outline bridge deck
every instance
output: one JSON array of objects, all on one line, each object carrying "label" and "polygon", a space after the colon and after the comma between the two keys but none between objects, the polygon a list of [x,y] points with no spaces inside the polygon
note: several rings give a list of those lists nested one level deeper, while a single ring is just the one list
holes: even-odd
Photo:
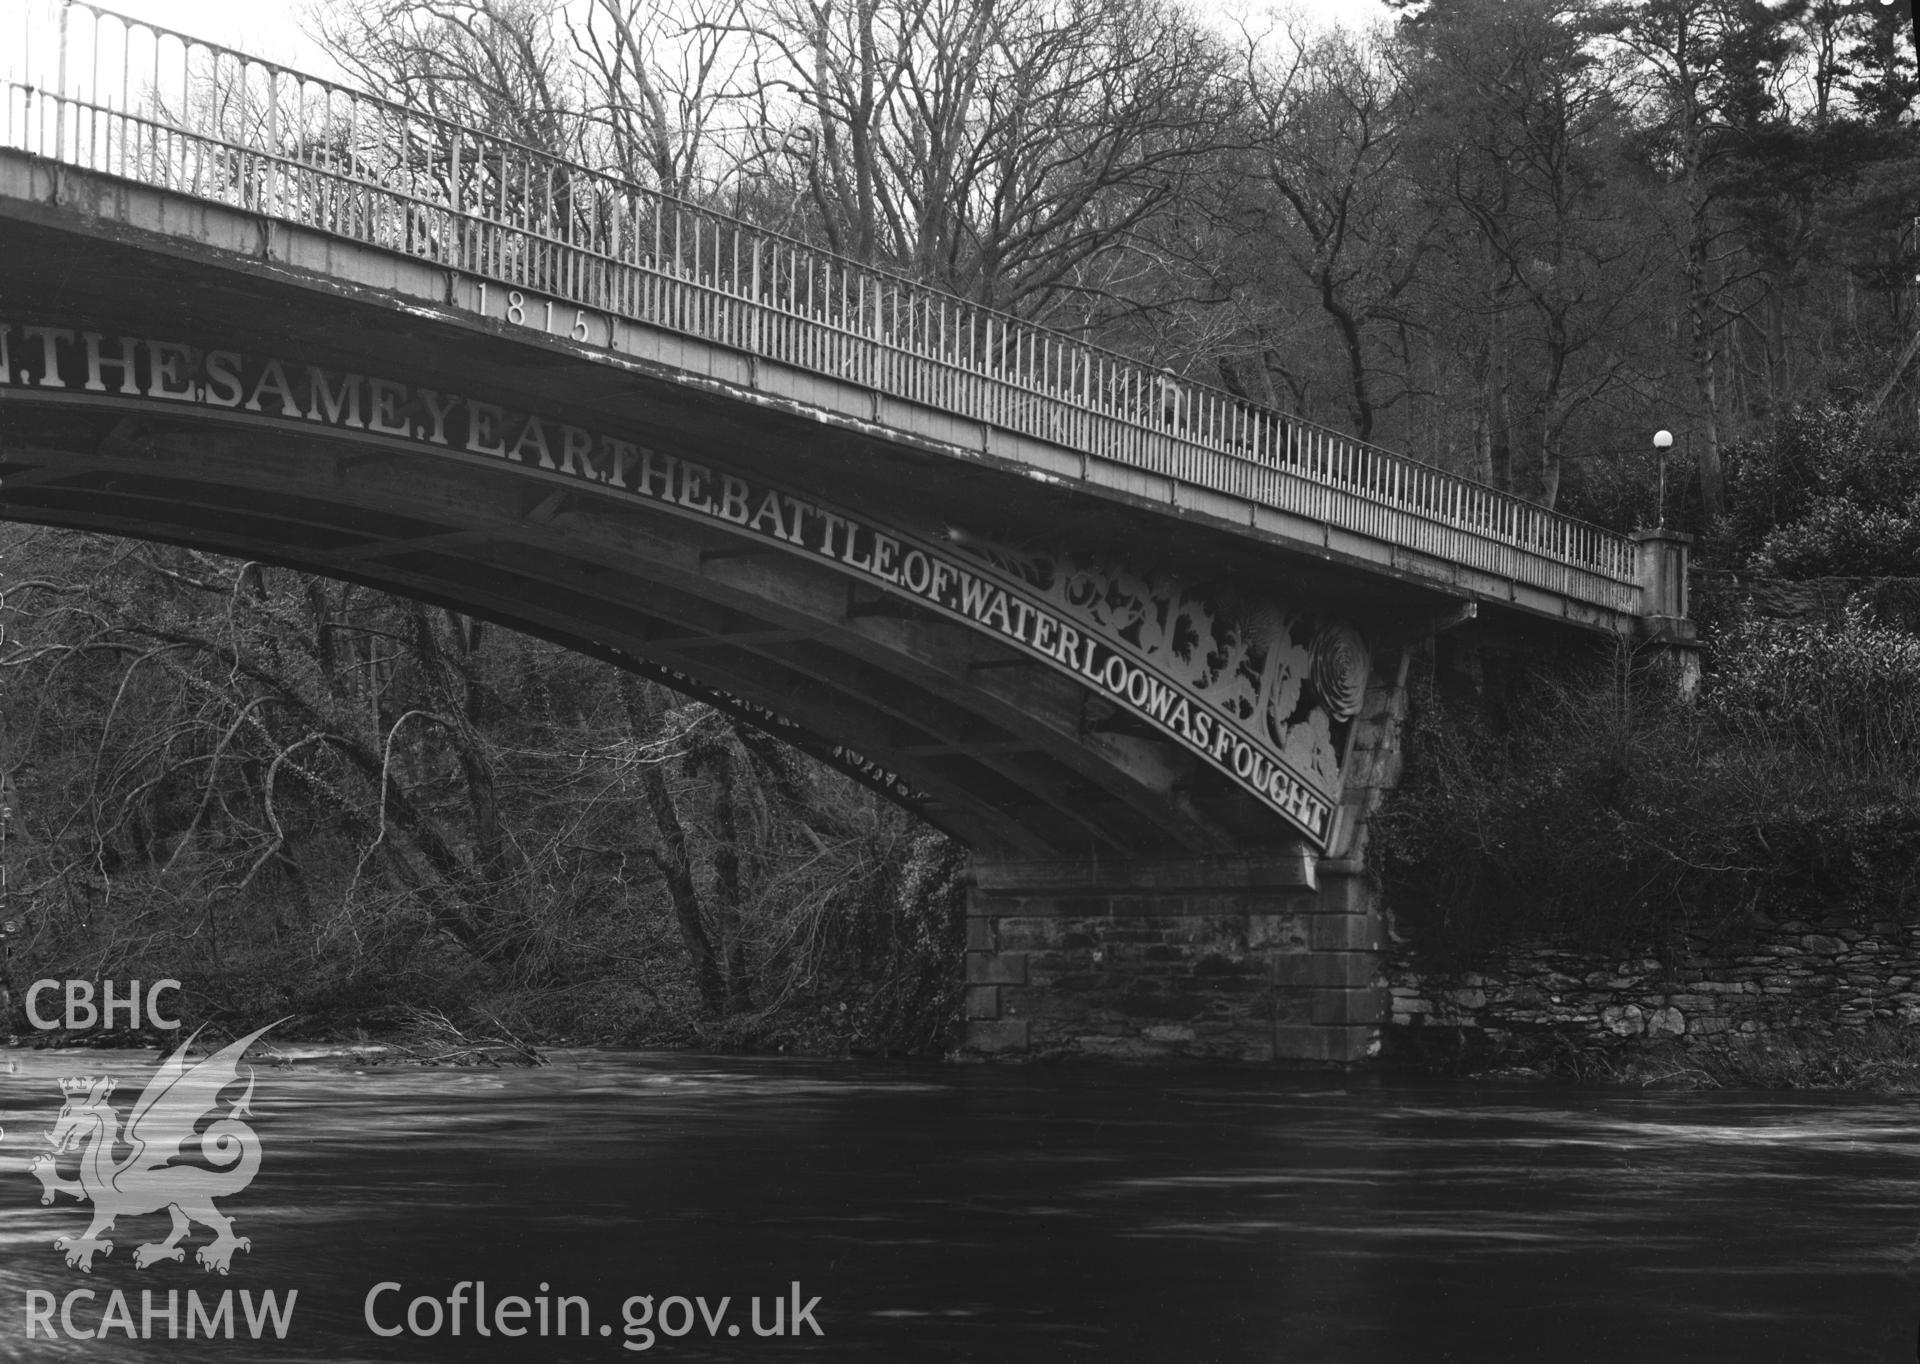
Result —
[{"label": "bridge deck", "polygon": [[97,172],[446,269],[478,283],[477,298],[447,286],[446,300],[584,347],[615,351],[636,327],[688,338],[702,355],[731,354],[736,364],[688,366],[691,373],[737,368],[757,388],[756,362],[828,381],[793,396],[832,409],[850,388],[868,394],[866,418],[875,425],[1008,458],[1046,476],[1142,487],[1179,509],[1228,505],[1228,520],[1397,575],[1448,579],[1456,589],[1601,628],[1623,630],[1645,612],[1631,540],[1346,436],[753,226],[586,168],[210,44],[80,4],[60,8],[57,34],[29,31],[12,56],[0,116],[0,144],[70,167]]}]

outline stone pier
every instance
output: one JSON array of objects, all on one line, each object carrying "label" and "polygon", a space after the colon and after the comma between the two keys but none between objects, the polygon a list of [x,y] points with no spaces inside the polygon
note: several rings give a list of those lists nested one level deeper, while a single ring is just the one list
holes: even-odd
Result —
[{"label": "stone pier", "polygon": [[[1401,779],[1410,662],[1441,633],[1472,626],[1453,647],[1485,666],[1477,651],[1502,637],[1474,626],[1479,611],[1472,603],[1416,624],[1372,652],[1363,696],[1341,755],[1341,785],[1324,849],[1297,838],[1230,854],[1126,860],[1027,860],[977,853],[971,861],[966,969],[967,1051],[993,1057],[1174,1057],[1351,1064],[1379,1053],[1384,1029],[1396,1021],[1393,995],[1413,999],[1405,979],[1387,980],[1385,909],[1368,864],[1373,817]],[[1685,595],[1687,536],[1663,530],[1635,536],[1649,612],[1637,645],[1670,655],[1681,691],[1690,692],[1698,674],[1698,646]]]},{"label": "stone pier", "polygon": [[967,1002],[969,1049],[990,1054],[1206,1057],[1255,1061],[1286,1059],[1342,1062],[1360,1059],[1376,1042],[1387,996],[1375,980],[1381,936],[1377,912],[1360,876],[1320,876],[1309,856],[1295,854],[1092,864],[975,859],[968,907]]},{"label": "stone pier", "polygon": [[1400,728],[1406,714],[1406,655],[1377,659],[1346,757],[1346,780],[1329,852],[1321,855],[1302,842],[1236,855],[1131,861],[1037,861],[974,855],[968,903],[967,1049],[985,1055],[1150,1057],[1179,1056],[1256,1061],[1355,1062],[1376,1052],[1389,1004],[1379,965],[1384,936],[1380,904],[1364,864],[1370,816],[1400,776]]}]

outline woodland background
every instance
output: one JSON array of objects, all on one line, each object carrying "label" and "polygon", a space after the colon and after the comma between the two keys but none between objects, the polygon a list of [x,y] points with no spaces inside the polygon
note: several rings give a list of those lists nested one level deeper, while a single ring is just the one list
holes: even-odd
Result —
[{"label": "woodland background", "polygon": [[[1407,783],[1382,825],[1389,898],[1435,951],[1459,960],[1528,931],[1644,939],[1821,901],[1877,915],[1920,913],[1920,625],[1897,581],[1920,576],[1920,87],[1906,6],[1827,0],[1427,0],[1376,33],[1315,30],[1281,14],[1227,23],[1160,0],[534,0],[345,0],[315,9],[315,32],[368,89],[899,271],[1623,531],[1665,522],[1697,534],[1696,563],[1753,577],[1851,580],[1829,618],[1775,620],[1744,607],[1737,587],[1701,591],[1709,674],[1696,701],[1677,705],[1638,658],[1473,696],[1427,661]],[[413,1009],[527,1037],[937,1054],[957,1024],[961,850],[860,788],[704,706],[534,640],[373,591],[178,549],[19,527],[3,536],[10,985],[43,977],[182,978],[190,1020],[294,1013],[308,1032],[403,1027]],[[1678,437],[1664,478],[1649,441],[1656,427]]]}]

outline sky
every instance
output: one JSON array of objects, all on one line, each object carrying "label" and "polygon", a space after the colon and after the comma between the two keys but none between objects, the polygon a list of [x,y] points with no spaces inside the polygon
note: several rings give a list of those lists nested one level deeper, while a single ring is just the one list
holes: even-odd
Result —
[{"label": "sky", "polygon": [[[300,20],[309,0],[101,0],[104,5],[150,23],[243,50],[266,59],[305,69],[316,75],[333,75],[332,65],[319,55],[302,31]],[[1315,23],[1361,28],[1389,18],[1390,12],[1382,0],[1288,0],[1287,8],[1296,10]],[[1259,16],[1274,7],[1265,0],[1201,0],[1196,7],[1208,14]]]},{"label": "sky", "polygon": [[103,6],[156,25],[242,50],[256,56],[298,67],[322,67],[313,74],[327,75],[331,64],[316,58],[314,47],[302,31],[300,20],[307,7],[306,0],[101,0]]}]

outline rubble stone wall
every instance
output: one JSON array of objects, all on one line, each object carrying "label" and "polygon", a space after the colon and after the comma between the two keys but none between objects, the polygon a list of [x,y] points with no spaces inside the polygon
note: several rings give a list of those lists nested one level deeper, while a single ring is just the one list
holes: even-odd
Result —
[{"label": "rubble stone wall", "polygon": [[1445,1050],[1523,1054],[1543,1048],[1619,1047],[1788,1028],[1819,1032],[1881,1020],[1920,1021],[1920,925],[1795,921],[1751,930],[1738,944],[1693,937],[1662,952],[1601,956],[1543,942],[1517,944],[1494,969],[1454,973],[1420,972],[1403,949],[1388,956],[1384,973],[1392,1002],[1387,1051],[1405,1054],[1429,1051],[1444,1041]]}]

